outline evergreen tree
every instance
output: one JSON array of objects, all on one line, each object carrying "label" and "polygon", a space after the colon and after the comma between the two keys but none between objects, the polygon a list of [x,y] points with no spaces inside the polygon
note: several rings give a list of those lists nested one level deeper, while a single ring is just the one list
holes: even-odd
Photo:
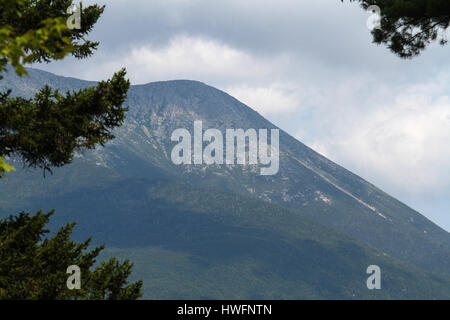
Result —
[{"label": "evergreen tree", "polygon": [[[51,171],[50,167],[58,167],[70,163],[73,159],[74,151],[83,148],[92,149],[98,144],[102,145],[113,137],[111,130],[123,124],[125,109],[123,105],[130,83],[125,78],[125,70],[120,70],[110,80],[101,82],[95,87],[63,94],[46,86],[39,91],[32,100],[19,97],[12,98],[9,91],[0,93],[0,176],[13,169],[5,163],[5,156],[15,156],[21,158],[27,165]],[[67,9],[72,6],[72,0],[0,0],[0,75],[7,70],[7,65],[11,64],[18,75],[27,75],[24,65],[32,63],[59,60],[70,54],[78,59],[89,57],[98,46],[98,42],[85,40],[105,8],[94,5],[82,9],[81,29],[70,30],[66,25],[70,14]]]},{"label": "evergreen tree", "polygon": [[[125,78],[125,70],[120,70],[109,80],[99,82],[97,86],[77,91],[62,93],[45,85],[32,99],[11,96],[11,92],[0,92],[0,179],[15,168],[5,162],[6,157],[13,156],[23,160],[24,164],[47,171],[68,164],[73,160],[74,152],[80,149],[91,149],[104,144],[115,136],[110,132],[123,123],[126,109],[123,105],[130,83]],[[74,224],[70,224],[60,229],[53,238],[44,237],[48,232],[45,227],[52,213],[46,214],[39,212],[33,216],[26,213],[0,221],[0,299],[137,299],[141,294],[141,281],[129,285],[127,281],[133,265],[128,261],[120,263],[114,258],[91,270],[102,247],[87,251],[91,239],[81,243],[73,242],[70,238]],[[0,82],[2,78],[1,73],[8,71],[9,64],[20,77],[27,75],[25,64],[58,60],[70,55],[78,59],[88,58],[99,45],[84,38],[91,30],[105,8],[97,5],[82,8],[80,29],[70,30],[67,25],[72,0],[0,0]],[[70,265],[79,266],[81,273],[81,289],[70,290],[65,282],[69,276],[66,272]]]},{"label": "evergreen tree", "polygon": [[[128,284],[127,279],[131,272],[132,264],[127,260],[121,264],[114,257],[91,270],[96,261],[96,258],[104,247],[98,247],[90,251],[87,250],[91,239],[81,243],[75,242],[70,239],[75,223],[64,226],[51,238],[45,236],[50,232],[45,227],[54,211],[47,214],[40,212],[32,216],[27,213],[22,213],[16,217],[12,216],[0,221],[0,299],[138,299],[141,295],[142,281]],[[73,265],[80,267],[80,289],[68,289],[67,280],[70,276],[67,272],[67,268]]]},{"label": "evergreen tree", "polygon": [[402,58],[411,58],[418,55],[430,44],[436,41],[443,45],[447,44],[447,39],[445,34],[450,22],[450,1],[446,0],[349,0],[359,2],[361,6],[365,9],[372,5],[377,5],[381,10],[381,28],[372,30],[373,41],[378,44],[384,44],[394,53]]}]

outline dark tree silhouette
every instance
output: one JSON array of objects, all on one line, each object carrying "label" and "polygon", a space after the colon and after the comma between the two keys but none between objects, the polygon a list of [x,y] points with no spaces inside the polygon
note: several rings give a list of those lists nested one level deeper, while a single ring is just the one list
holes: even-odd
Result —
[{"label": "dark tree silhouette", "polygon": [[437,42],[444,46],[447,42],[445,31],[449,27],[450,19],[450,1],[446,0],[349,0],[352,2],[359,2],[362,8],[367,9],[372,5],[377,5],[381,10],[381,28],[372,30],[373,40],[375,43],[385,45],[394,53],[402,58],[411,58],[420,54],[427,46],[433,42]]},{"label": "dark tree silhouette", "polygon": [[[94,87],[63,94],[45,85],[32,99],[10,96],[10,92],[0,92],[0,178],[15,168],[5,162],[5,156],[14,156],[23,160],[25,164],[46,170],[68,164],[73,160],[74,152],[79,149],[90,149],[103,144],[114,137],[110,131],[122,124],[126,110],[123,106],[130,84],[125,78],[125,70],[120,70],[109,81],[103,81]],[[114,258],[91,270],[102,247],[87,251],[91,239],[82,243],[72,242],[70,238],[74,224],[65,225],[52,239],[44,236],[49,232],[44,229],[52,212],[45,215],[40,212],[31,217],[27,212],[0,222],[0,299],[137,299],[141,294],[141,281],[128,285],[127,279],[133,266],[128,260],[121,264]],[[0,74],[8,70],[9,64],[19,76],[27,75],[24,65],[36,62],[46,62],[62,59],[68,55],[81,59],[90,56],[99,44],[84,39],[91,30],[105,8],[94,5],[83,8],[80,30],[67,27],[68,8],[72,6],[72,0],[0,0]],[[80,290],[69,290],[66,284],[67,277],[66,270],[70,265],[76,265],[81,269],[83,282]]]},{"label": "dark tree silhouette", "polygon": [[[123,124],[125,109],[123,105],[130,83],[125,78],[125,70],[116,73],[111,80],[99,83],[97,87],[82,90],[75,92],[62,94],[46,86],[40,90],[33,99],[11,98],[9,92],[0,93],[0,177],[12,168],[5,163],[5,156],[16,156],[22,158],[27,165],[48,170],[53,166],[59,167],[71,162],[75,151],[81,148],[93,148],[98,144],[102,145],[113,137],[111,130]],[[62,59],[68,55],[81,59],[89,57],[97,47],[98,43],[85,40],[85,36],[90,32],[105,8],[94,5],[82,9],[81,29],[69,29],[66,23],[70,15],[67,11],[72,5],[72,0],[57,0],[53,1],[39,0],[0,0],[0,74],[6,71],[9,63],[19,75],[27,75],[24,65],[37,62],[48,62]]]},{"label": "dark tree silhouette", "polygon": [[[0,299],[97,299],[138,299],[141,295],[142,281],[130,284],[126,281],[131,273],[132,264],[127,260],[120,264],[114,257],[91,270],[100,252],[104,247],[97,247],[90,251],[87,250],[91,240],[80,243],[72,241],[70,237],[75,224],[69,224],[62,228],[51,238],[45,236],[50,232],[44,228],[53,212],[45,214],[39,212],[32,216],[26,213],[0,221]],[[68,267],[74,265],[79,266],[81,273],[81,288],[70,290],[66,283],[69,276],[66,271]]]}]

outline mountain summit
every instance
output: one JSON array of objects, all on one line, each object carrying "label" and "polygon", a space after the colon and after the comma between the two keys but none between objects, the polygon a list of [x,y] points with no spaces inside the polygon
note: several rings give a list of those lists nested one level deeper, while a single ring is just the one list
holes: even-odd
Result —
[{"label": "mountain summit", "polygon": [[[215,164],[175,165],[170,158],[175,143],[171,138],[173,132],[180,127],[193,132],[194,121],[202,121],[203,130],[216,129],[224,133],[228,129],[279,129],[252,109],[225,93],[200,82],[181,80],[131,86],[127,101],[129,108],[126,121],[115,133],[116,138],[104,148],[76,154],[73,164],[42,180],[42,172],[12,173],[7,183],[0,182],[0,215],[14,214],[18,211],[56,208],[55,223],[77,220],[80,236],[93,235],[94,239],[114,247],[113,254],[130,257],[137,262],[137,276],[143,277],[146,287],[146,297],[155,298],[439,298],[450,296],[450,235],[418,213],[361,178],[322,156],[281,130],[279,134],[279,171],[274,175],[260,175],[261,165]],[[64,91],[91,86],[93,82],[62,77],[30,68],[30,77],[19,78],[10,72],[0,83],[0,89],[12,89],[14,94],[31,97],[44,83]],[[371,291],[366,288],[366,268],[370,265],[380,265],[383,277],[383,289]]]}]

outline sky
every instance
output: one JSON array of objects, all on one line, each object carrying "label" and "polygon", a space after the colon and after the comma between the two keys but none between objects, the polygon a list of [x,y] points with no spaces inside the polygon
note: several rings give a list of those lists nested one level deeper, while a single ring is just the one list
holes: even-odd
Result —
[{"label": "sky", "polygon": [[366,23],[370,15],[356,4],[337,0],[226,0],[123,0],[99,1],[83,1],[84,6],[91,3],[106,4],[106,9],[89,38],[102,42],[94,56],[82,62],[71,58],[36,67],[61,75],[88,80],[105,80],[124,66],[133,85],[155,81],[179,79],[197,80],[225,91],[251,107],[285,131],[331,160],[347,168],[418,211],[443,228],[450,232],[450,58],[450,46],[432,45],[418,57],[411,60],[402,60],[383,47],[374,44]]}]

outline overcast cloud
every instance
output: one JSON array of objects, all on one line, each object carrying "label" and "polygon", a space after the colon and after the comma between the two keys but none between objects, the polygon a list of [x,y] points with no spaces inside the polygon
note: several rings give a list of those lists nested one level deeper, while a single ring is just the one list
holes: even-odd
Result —
[{"label": "overcast cloud", "polygon": [[300,1],[288,0],[259,1],[255,0],[238,1],[186,0],[115,0],[96,2],[107,4],[107,10],[92,34],[92,38],[101,41],[100,48],[93,57],[80,63],[71,59],[37,67],[62,75],[91,80],[105,79],[122,67],[126,67],[133,84],[162,80],[179,79],[198,80],[226,91],[259,112],[278,126],[332,160],[363,177],[414,208],[444,228],[450,231],[450,61],[449,57],[450,47],[431,46],[424,54],[413,60],[401,60],[384,48],[372,44],[366,21],[369,15],[356,5],[333,0]]}]

